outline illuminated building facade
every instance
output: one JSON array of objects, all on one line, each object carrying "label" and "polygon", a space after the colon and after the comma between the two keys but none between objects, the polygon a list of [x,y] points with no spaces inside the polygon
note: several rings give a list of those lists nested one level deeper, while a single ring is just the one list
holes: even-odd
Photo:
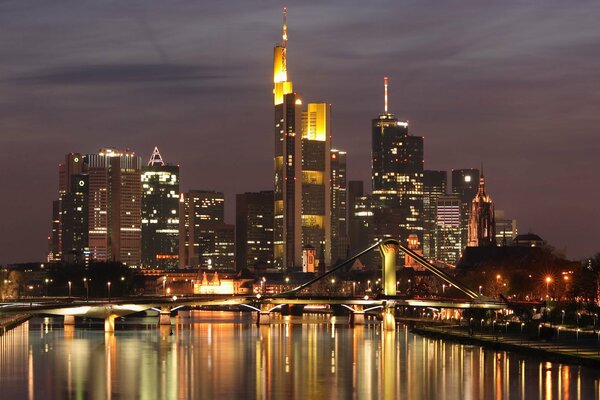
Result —
[{"label": "illuminated building facade", "polygon": [[331,265],[331,205],[332,195],[331,190],[332,186],[331,177],[331,147],[330,116],[331,105],[324,103],[308,103],[306,111],[302,112],[302,137],[301,142],[302,172],[302,195],[301,199],[302,205],[301,215],[302,225],[302,246],[311,245],[315,247],[319,256],[317,267],[322,270],[323,266],[319,264],[324,261],[326,265]]},{"label": "illuminated building facade", "polygon": [[372,195],[377,198],[378,206],[389,209],[399,209],[404,216],[398,227],[390,226],[388,233],[391,237],[400,238],[406,238],[411,234],[416,234],[422,243],[423,233],[423,137],[409,135],[408,122],[400,121],[388,112],[387,93],[388,81],[387,76],[384,80],[385,95],[384,112],[372,121]]},{"label": "illuminated building facade", "polygon": [[85,174],[76,174],[70,176],[71,180],[68,191],[60,195],[60,221],[62,256],[63,261],[71,263],[82,263],[86,261],[88,250],[88,218],[89,214],[88,205],[88,176]]},{"label": "illuminated building facade", "polygon": [[347,189],[347,156],[346,152],[333,149],[331,151],[331,234],[332,252],[331,259],[334,264],[340,260],[345,260],[348,256],[349,245],[348,230],[348,226]]},{"label": "illuminated building facade", "polygon": [[190,267],[207,267],[225,271],[235,271],[235,230],[233,225],[224,223],[224,214],[225,200],[222,192],[193,190],[180,195],[180,207],[179,262],[181,268]]},{"label": "illuminated building facade", "polygon": [[273,264],[273,226],[274,216],[273,212],[274,202],[274,191],[262,191],[257,192],[238,194],[236,197],[236,225],[235,229],[236,259],[236,268],[239,270],[246,267],[254,267],[271,268]]},{"label": "illuminated building facade", "polygon": [[452,194],[458,195],[461,200],[461,240],[463,247],[466,245],[468,237],[468,232],[469,218],[471,206],[471,202],[477,192],[480,174],[479,169],[452,169]]},{"label": "illuminated building facade", "polygon": [[141,262],[141,204],[142,196],[141,173],[141,158],[128,150],[120,150],[109,148],[103,148],[96,154],[88,154],[86,158],[88,177],[88,221],[89,229],[88,233],[89,247],[93,259],[99,261],[118,261],[133,266],[138,266]]},{"label": "illuminated building facade", "polygon": [[274,46],[274,115],[275,148],[274,153],[274,267],[280,270],[300,268],[302,260],[302,225],[301,212],[302,208],[301,197],[302,192],[301,155],[301,101],[293,91],[292,81],[288,81],[287,72],[286,46],[287,40],[286,10],[284,8],[284,17],[282,43]]},{"label": "illuminated building facade", "polygon": [[471,203],[471,208],[469,217],[468,234],[468,246],[477,247],[495,246],[495,221],[493,204],[490,196],[485,191],[485,180],[482,172],[479,182],[478,190]]},{"label": "illuminated building facade", "polygon": [[447,187],[447,172],[443,171],[425,170],[423,180],[423,253],[426,258],[434,258],[436,251],[435,241],[436,231],[437,205],[437,199],[441,196],[446,195]]},{"label": "illuminated building facade", "polygon": [[165,164],[156,146],[148,164],[143,167],[141,176],[142,186],[142,242],[141,247],[142,263],[145,267],[167,269],[177,268],[179,256],[179,166]]},{"label": "illuminated building facade", "polygon": [[435,236],[434,248],[435,250],[433,257],[442,262],[454,265],[460,258],[462,251],[461,216],[462,202],[459,196],[455,195],[445,195],[437,197],[436,205]]}]

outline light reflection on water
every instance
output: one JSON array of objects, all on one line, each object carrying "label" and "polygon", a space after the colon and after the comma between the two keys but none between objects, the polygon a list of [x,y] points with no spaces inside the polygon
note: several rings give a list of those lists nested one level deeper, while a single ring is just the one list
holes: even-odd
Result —
[{"label": "light reflection on water", "polygon": [[344,318],[331,319],[325,316],[285,317],[276,319],[272,325],[256,327],[250,314],[219,312],[194,312],[192,319],[176,319],[172,328],[156,327],[153,319],[137,320],[148,325],[131,329],[117,329],[116,334],[105,334],[102,330],[52,326],[41,319],[34,319],[0,337],[0,398],[96,399],[257,398],[315,399],[322,398],[489,399],[599,399],[600,372],[581,367],[544,362],[509,353],[484,350],[480,347],[460,345],[413,335],[404,326],[392,333],[382,331],[379,324],[350,328]]}]

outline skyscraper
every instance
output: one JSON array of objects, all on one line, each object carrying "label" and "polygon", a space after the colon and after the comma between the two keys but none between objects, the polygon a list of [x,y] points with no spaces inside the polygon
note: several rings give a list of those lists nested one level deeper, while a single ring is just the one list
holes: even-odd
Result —
[{"label": "skyscraper", "polygon": [[446,195],[447,185],[447,171],[441,171],[425,170],[423,184],[423,223],[424,227],[423,240],[423,253],[426,258],[435,258],[435,238],[437,207],[437,201],[440,196]]},{"label": "skyscraper", "polygon": [[155,147],[147,166],[143,166],[141,175],[142,187],[142,262],[144,266],[156,268],[177,268],[179,255],[179,166],[165,164],[157,147]]},{"label": "skyscraper", "polygon": [[502,210],[495,209],[494,211],[496,242],[499,246],[513,245],[514,240],[518,234],[517,224],[517,220],[506,217],[505,212]]},{"label": "skyscraper", "polygon": [[239,270],[245,267],[255,267],[270,268],[273,264],[273,223],[274,219],[273,210],[274,203],[273,201],[274,191],[262,191],[260,192],[237,194],[236,199],[236,224],[235,228],[236,262],[236,268]]},{"label": "skyscraper", "polygon": [[479,169],[452,169],[452,194],[458,195],[461,200],[461,242],[463,247],[466,246],[468,238],[468,232],[469,218],[471,206],[471,202],[476,194],[479,181]]},{"label": "skyscraper", "polygon": [[433,257],[440,261],[450,264],[455,264],[460,258],[462,252],[461,231],[461,226],[460,222],[462,202],[458,195],[441,195],[436,200],[435,241],[435,251]]},{"label": "skyscraper", "polygon": [[400,121],[388,112],[387,90],[388,86],[387,76],[384,80],[384,112],[372,121],[372,179],[373,197],[377,199],[378,207],[390,209],[398,209],[404,215],[398,228],[390,225],[388,235],[401,240],[406,240],[409,234],[416,234],[421,242],[423,238],[423,138],[418,136],[410,136],[408,130],[408,122]]},{"label": "skyscraper", "polygon": [[347,152],[331,149],[331,228],[332,254],[331,259],[333,263],[347,258],[349,248],[347,206],[347,172],[346,168],[347,160]]},{"label": "skyscraper", "polygon": [[479,182],[478,190],[471,203],[471,208],[469,217],[468,234],[468,246],[478,247],[491,246],[495,246],[495,221],[493,204],[490,196],[485,191],[485,180],[482,172]]},{"label": "skyscraper", "polygon": [[203,267],[232,272],[235,268],[235,238],[234,225],[224,223],[224,206],[225,201],[223,193],[212,191],[191,190],[186,194],[180,194],[180,232],[179,243],[180,253],[179,257],[180,267]]},{"label": "skyscraper", "polygon": [[[301,154],[302,160],[302,211],[301,215],[302,225],[302,246],[311,245],[316,249],[319,263],[324,260],[326,265],[331,265],[331,203],[332,197],[331,190],[332,186],[331,177],[331,147],[330,112],[331,106],[325,103],[308,103],[306,111],[302,111],[302,138],[301,142],[302,148]],[[319,268],[324,267],[317,263]]]},{"label": "skyscraper", "polygon": [[302,102],[293,91],[292,81],[288,81],[287,72],[287,57],[286,50],[287,38],[286,11],[284,7],[284,14],[282,42],[274,47],[274,117],[275,136],[274,167],[274,267],[281,270],[286,270],[290,268],[299,268],[302,264],[302,221],[301,217],[302,207],[301,199],[302,191],[301,127],[300,120]]},{"label": "skyscraper", "polygon": [[141,200],[142,196],[141,177],[141,158],[128,150],[119,150],[111,148],[103,148],[96,154],[87,154],[86,159],[89,183],[88,192],[88,220],[89,228],[88,239],[92,258],[98,261],[119,261],[132,266],[140,265],[141,259]]}]

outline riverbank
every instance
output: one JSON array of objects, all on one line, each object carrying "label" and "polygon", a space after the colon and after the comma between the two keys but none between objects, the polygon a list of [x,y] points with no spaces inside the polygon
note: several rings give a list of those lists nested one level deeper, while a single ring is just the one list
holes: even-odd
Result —
[{"label": "riverbank", "polygon": [[470,333],[462,327],[454,326],[429,326],[414,326],[411,331],[422,336],[442,339],[467,344],[478,345],[490,349],[508,351],[556,362],[582,365],[594,368],[600,368],[600,346],[581,345],[577,343],[553,341],[532,340],[522,337],[517,337],[513,335],[502,335],[479,332]]},{"label": "riverbank", "polygon": [[32,316],[28,314],[19,314],[15,315],[5,316],[0,318],[0,335],[4,335],[8,331],[20,325],[30,319]]}]

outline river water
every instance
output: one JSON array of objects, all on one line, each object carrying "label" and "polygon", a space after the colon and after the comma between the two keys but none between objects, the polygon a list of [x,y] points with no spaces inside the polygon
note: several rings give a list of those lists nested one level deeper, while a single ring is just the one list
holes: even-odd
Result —
[{"label": "river water", "polygon": [[0,337],[0,399],[7,399],[293,399],[519,399],[600,399],[600,371],[576,366],[545,362],[511,353],[485,350],[477,346],[462,345],[413,335],[401,324],[396,332],[383,332],[377,323],[355,328],[348,326],[345,318],[314,315],[301,317],[275,317],[272,325],[257,327],[253,315],[246,313],[196,311],[190,319],[173,318],[172,328],[156,327],[156,318],[129,319],[112,334],[105,334],[99,325],[62,328],[58,320],[35,318]]}]

